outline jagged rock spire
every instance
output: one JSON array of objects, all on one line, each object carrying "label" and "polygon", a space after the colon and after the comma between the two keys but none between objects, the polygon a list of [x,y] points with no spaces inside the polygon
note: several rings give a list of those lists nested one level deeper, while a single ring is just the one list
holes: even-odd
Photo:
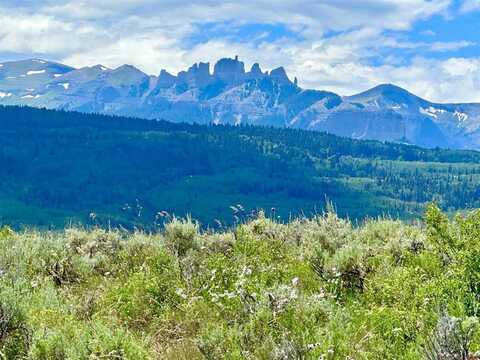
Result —
[{"label": "jagged rock spire", "polygon": [[165,70],[161,70],[159,77],[158,76],[157,86],[164,88],[170,87],[173,86],[176,80],[176,77]]},{"label": "jagged rock spire", "polygon": [[284,68],[283,67],[279,67],[271,71],[270,75],[272,79],[273,79],[280,83],[290,83],[290,81],[288,77]]},{"label": "jagged rock spire", "polygon": [[214,67],[214,71],[213,75],[214,77],[223,81],[227,83],[236,83],[241,82],[244,78],[245,74],[245,70],[244,63],[238,60],[238,56],[236,56],[235,59],[225,58],[222,59],[217,62]]},{"label": "jagged rock spire", "polygon": [[201,62],[200,63],[196,63],[190,67],[187,71],[182,71],[178,73],[178,81],[181,83],[187,83],[191,85],[198,86],[203,86],[209,83],[211,79],[210,70],[210,64]]},{"label": "jagged rock spire", "polygon": [[253,75],[263,75],[263,73],[261,69],[259,64],[258,63],[254,63],[251,68],[250,73]]}]

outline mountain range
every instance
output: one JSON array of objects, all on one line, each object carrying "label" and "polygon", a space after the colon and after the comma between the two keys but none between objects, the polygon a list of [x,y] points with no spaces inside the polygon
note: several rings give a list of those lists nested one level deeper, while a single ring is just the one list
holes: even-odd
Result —
[{"label": "mountain range", "polygon": [[236,59],[222,58],[213,67],[212,73],[209,63],[198,63],[174,76],[163,69],[158,76],[151,76],[128,64],[112,69],[100,65],[78,68],[39,59],[5,62],[0,64],[0,105],[20,105],[153,119],[162,119],[173,122],[188,122],[204,124],[250,124],[315,130],[357,139],[370,139],[419,145],[425,147],[437,147],[461,149],[480,149],[480,104],[438,104],[423,99],[395,85],[384,84],[352,96],[341,96],[332,92],[300,88],[296,79],[291,80],[283,67],[264,72],[259,64],[255,64],[247,71],[243,62]]}]

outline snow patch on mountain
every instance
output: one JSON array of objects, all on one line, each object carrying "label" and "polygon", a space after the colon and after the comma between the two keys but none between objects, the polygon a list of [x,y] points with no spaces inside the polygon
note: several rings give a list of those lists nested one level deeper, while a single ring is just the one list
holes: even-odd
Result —
[{"label": "snow patch on mountain", "polygon": [[464,122],[468,120],[469,118],[468,114],[459,111],[455,111],[454,114],[454,115],[460,122]]},{"label": "snow patch on mountain", "polygon": [[42,70],[31,70],[26,73],[27,76],[42,74],[46,72],[46,70],[44,69]]},{"label": "snow patch on mountain", "polygon": [[420,107],[419,109],[420,113],[434,118],[437,119],[439,115],[446,113],[446,110],[442,109],[438,109],[432,106],[425,108]]}]

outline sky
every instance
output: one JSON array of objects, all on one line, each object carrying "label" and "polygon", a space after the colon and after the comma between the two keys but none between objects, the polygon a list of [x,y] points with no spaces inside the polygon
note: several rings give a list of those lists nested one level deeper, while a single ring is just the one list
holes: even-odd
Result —
[{"label": "sky", "polygon": [[126,63],[131,64],[150,74],[158,74],[162,68],[174,74],[200,61],[214,63],[220,58],[238,56],[248,67],[258,61],[265,71],[283,65],[291,78],[298,77],[300,87],[334,91],[342,95],[350,95],[382,83],[393,83],[429,100],[440,102],[480,102],[480,0],[266,0],[232,1],[202,0],[0,0],[0,62],[34,57],[61,62],[76,67],[100,64],[113,68]]}]

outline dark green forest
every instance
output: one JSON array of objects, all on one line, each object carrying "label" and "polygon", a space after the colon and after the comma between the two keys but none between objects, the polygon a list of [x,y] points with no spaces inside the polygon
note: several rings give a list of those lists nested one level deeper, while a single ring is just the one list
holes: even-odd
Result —
[{"label": "dark green forest", "polygon": [[358,220],[368,217],[387,216],[412,219],[423,213],[426,204],[434,200],[446,212],[480,206],[480,152],[428,149],[408,145],[347,139],[323,133],[266,127],[176,124],[166,122],[20,107],[0,107],[0,223],[15,226],[62,227],[69,223],[90,223],[145,227],[158,226],[173,215],[182,216],[189,214],[204,226],[216,227],[229,225],[254,217],[259,209],[265,209],[267,216],[284,220],[301,215],[310,216],[323,212],[327,203],[332,203],[342,217]]}]

